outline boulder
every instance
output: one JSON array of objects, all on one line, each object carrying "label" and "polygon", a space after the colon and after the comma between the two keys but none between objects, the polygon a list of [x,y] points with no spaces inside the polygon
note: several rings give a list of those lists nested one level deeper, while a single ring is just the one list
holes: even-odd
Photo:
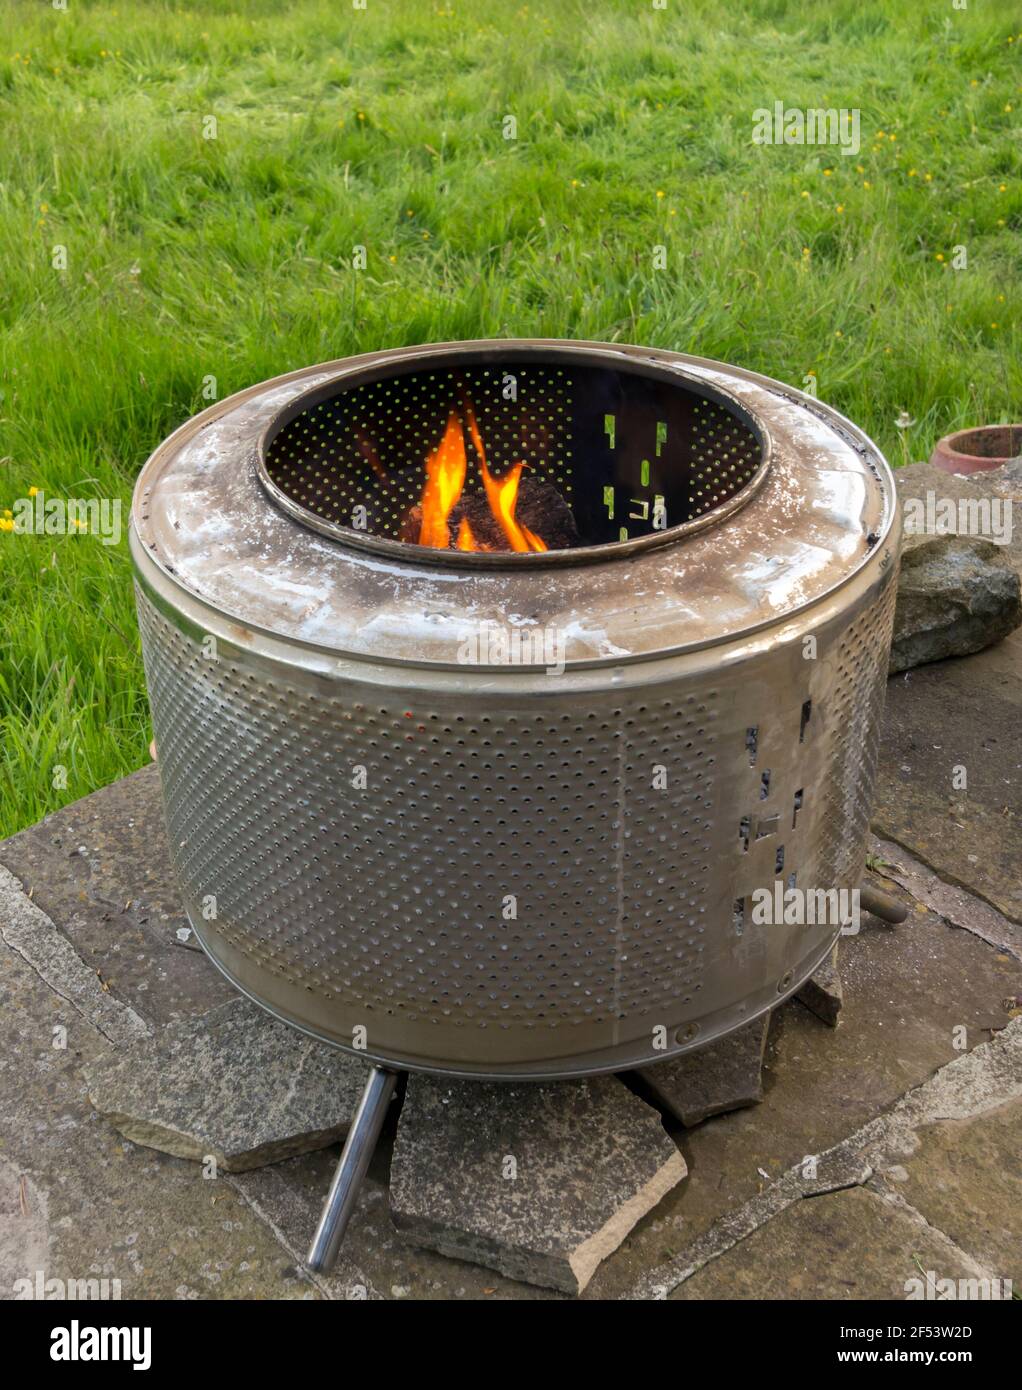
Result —
[{"label": "boulder", "polygon": [[889,671],[893,674],[929,662],[976,652],[1004,638],[1022,623],[1022,588],[1019,575],[997,545],[985,540],[948,534],[911,547],[902,556]]},{"label": "boulder", "polygon": [[902,559],[891,666],[892,673],[944,657],[970,654],[1003,638],[1022,622],[1022,604],[1017,577],[1022,571],[1022,534],[1016,535],[1012,519],[1016,503],[1022,503],[1022,460],[1016,459],[998,468],[968,475],[951,474],[929,463],[918,463],[894,470],[904,529]]}]

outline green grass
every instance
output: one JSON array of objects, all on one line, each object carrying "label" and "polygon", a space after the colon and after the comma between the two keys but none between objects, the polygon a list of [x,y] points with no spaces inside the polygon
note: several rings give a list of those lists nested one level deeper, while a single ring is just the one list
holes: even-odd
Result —
[{"label": "green grass", "polygon": [[[5,7],[0,72],[0,299],[3,309],[0,511],[34,484],[50,495],[130,497],[133,478],[153,446],[203,402],[203,378],[214,376],[220,397],[275,373],[353,352],[436,339],[506,335],[582,337],[647,343],[728,359],[799,385],[815,371],[820,394],[869,430],[896,463],[926,457],[936,436],[956,426],[1019,415],[1020,147],[1022,8],[976,0],[966,10],[915,1],[668,0],[663,12],[640,0],[551,0],[519,8],[505,0],[369,0],[365,13],[333,2],[97,5],[71,0],[66,13],[34,1]],[[145,762],[149,734],[126,547],[103,547],[94,536],[30,537],[0,531],[0,582],[5,618],[0,646],[0,835],[7,834]],[[862,152],[751,144],[752,111],[775,102],[862,109]],[[967,245],[968,270],[948,267],[957,244]],[[668,247],[667,270],[650,268],[655,244]],[[368,269],[351,269],[353,246],[367,247]],[[504,115],[516,115],[518,139],[501,138]],[[67,246],[67,271],[51,266],[56,244]],[[205,116],[216,116],[218,139],[203,139]]]}]

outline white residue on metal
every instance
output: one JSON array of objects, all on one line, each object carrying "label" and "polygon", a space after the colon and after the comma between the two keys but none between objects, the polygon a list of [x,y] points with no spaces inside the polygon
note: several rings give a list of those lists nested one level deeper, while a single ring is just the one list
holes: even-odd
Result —
[{"label": "white residue on metal", "polygon": [[602,656],[629,656],[630,651],[613,643],[608,636],[605,629],[588,627],[582,619],[576,618],[566,624],[559,625],[569,656],[571,647],[576,645]]},{"label": "white residue on metal", "polygon": [[759,555],[733,567],[730,578],[750,604],[765,604],[774,609],[783,610],[802,600],[808,582],[814,576],[825,572],[833,563],[833,552],[828,548],[813,546],[802,543],[783,552],[779,550],[769,557]]},{"label": "white residue on metal", "polygon": [[759,493],[740,512],[681,542],[635,556],[627,565],[526,573],[420,566],[414,556],[400,563],[331,541],[289,518],[267,499],[252,469],[254,444],[267,421],[294,396],[337,374],[322,370],[238,403],[190,437],[153,478],[145,540],[156,540],[155,555],[199,596],[242,622],[332,649],[441,662],[454,662],[467,627],[496,622],[525,633],[538,627],[556,628],[567,661],[627,658],[761,622],[824,592],[867,552],[866,531],[884,518],[881,490],[844,434],[800,401],[710,367],[686,363],[687,373],[718,384],[768,419],[776,443],[772,469]]}]

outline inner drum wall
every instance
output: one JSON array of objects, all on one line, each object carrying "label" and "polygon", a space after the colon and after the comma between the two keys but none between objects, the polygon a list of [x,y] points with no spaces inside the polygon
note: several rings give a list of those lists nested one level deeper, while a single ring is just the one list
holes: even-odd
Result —
[{"label": "inner drum wall", "polygon": [[[807,887],[854,888],[860,881],[895,594],[891,568],[836,617],[794,625],[790,639],[721,664],[650,663],[628,690],[586,690],[541,676],[522,695],[467,693],[463,673],[432,673],[429,689],[390,689],[277,668],[223,641],[215,663],[138,588],[139,612],[172,851],[192,921],[210,952],[232,977],[286,1017],[344,1045],[364,1025],[370,1056],[467,1074],[558,1075],[655,1061],[654,1028],[667,1026],[671,1041],[712,1038],[764,1009],[827,952],[834,927],[756,926],[748,894],[775,878]],[[804,659],[805,632],[817,637],[817,659]]]},{"label": "inner drum wall", "polygon": [[[426,456],[439,445],[450,411],[471,400],[491,470],[498,475],[523,460],[531,478],[555,484],[571,507],[584,544],[616,542],[623,527],[630,538],[653,531],[650,497],[663,496],[668,527],[693,519],[737,493],[752,477],[760,463],[760,445],[753,430],[724,406],[677,384],[630,372],[593,368],[583,370],[511,360],[505,364],[401,373],[341,390],[289,420],[270,443],[265,461],[269,478],[290,498],[332,524],[351,528],[354,508],[367,508],[367,533],[397,540],[403,517],[421,498]],[[479,487],[478,460],[469,440],[469,491]],[[616,491],[616,503],[608,508],[604,488]]]}]

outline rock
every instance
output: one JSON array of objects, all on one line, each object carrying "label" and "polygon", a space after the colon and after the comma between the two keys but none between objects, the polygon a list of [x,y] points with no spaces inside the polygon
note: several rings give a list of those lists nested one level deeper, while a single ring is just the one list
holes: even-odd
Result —
[{"label": "rock", "polygon": [[1012,504],[1022,502],[1022,461],[1014,460],[1001,467],[969,475],[951,474],[927,462],[896,469],[894,474],[903,516],[902,564],[891,667],[892,673],[947,656],[968,654],[1003,638],[1022,621],[1019,592],[1004,564],[1022,574],[1022,534],[1015,536],[1012,524]]},{"label": "rock", "polygon": [[762,1069],[769,1019],[769,1014],[698,1050],[637,1072],[652,1093],[655,1103],[688,1128],[714,1115],[757,1104],[762,1098]]},{"label": "rock", "polygon": [[1002,639],[1022,623],[1022,588],[1019,576],[997,545],[985,540],[949,535],[932,538],[909,549],[902,557],[890,665],[891,674],[919,665],[976,652]]},{"label": "rock", "polygon": [[512,1278],[580,1294],[601,1262],[618,1247],[638,1220],[687,1174],[686,1164],[654,1111],[612,1076],[550,1083],[457,1082],[413,1074],[409,1079],[392,1158],[390,1197],[394,1224],[415,1244],[499,1270]]},{"label": "rock", "polygon": [[838,969],[838,943],[835,943],[829,956],[824,963],[797,992],[795,997],[807,1008],[832,1028],[837,1026],[843,1002],[843,991]]},{"label": "rock", "polygon": [[1022,460],[1015,460],[999,468],[966,476],[950,474],[928,463],[919,463],[896,469],[894,475],[903,517],[903,554],[927,544],[937,536],[953,531],[974,538],[994,541],[1016,570],[1022,571],[1022,533],[1016,535],[1010,520],[1012,503],[1022,503]]},{"label": "rock", "polygon": [[151,1040],[103,1054],[84,1069],[91,1104],[129,1140],[179,1157],[197,1159],[212,1155],[221,1169],[237,1173],[330,1145],[345,1136],[364,1086],[367,1068],[360,1061],[305,1036],[241,997],[197,1017],[165,1027]]}]

